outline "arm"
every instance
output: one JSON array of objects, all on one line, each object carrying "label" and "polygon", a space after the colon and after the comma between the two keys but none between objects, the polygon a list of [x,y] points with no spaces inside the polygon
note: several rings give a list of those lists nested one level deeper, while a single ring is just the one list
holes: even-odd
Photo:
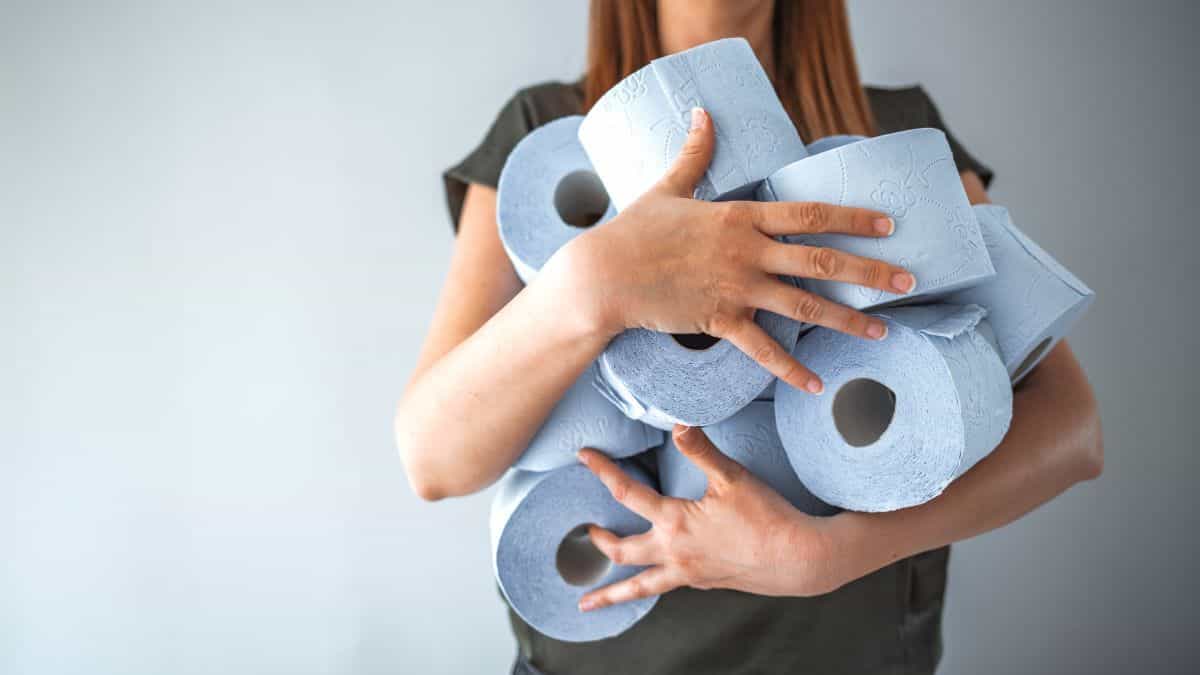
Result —
[{"label": "arm", "polygon": [[[798,511],[714,447],[701,432],[676,427],[676,446],[707,473],[710,489],[700,501],[669,499],[633,482],[605,458],[587,450],[580,456],[619,500],[651,521],[655,526],[645,535],[620,539],[599,528],[592,528],[593,542],[614,561],[653,566],[636,577],[596,591],[581,599],[581,609],[592,609],[666,591],[682,585],[729,588],[768,595],[813,595],[828,592],[895,561],[977,535],[1012,522],[1079,482],[1099,477],[1103,466],[1103,442],[1096,402],[1087,377],[1064,340],[1025,378],[1014,393],[1013,419],[1007,436],[994,451],[928,503],[899,511],[875,514],[844,512],[829,518],[813,518]],[[966,172],[962,178],[973,203],[988,201],[977,175]]]},{"label": "arm", "polygon": [[879,320],[808,293],[781,280],[778,275],[833,279],[899,293],[909,292],[917,282],[902,268],[828,249],[778,242],[779,235],[822,231],[873,237],[888,236],[895,226],[885,213],[813,203],[704,202],[690,199],[695,185],[707,168],[715,142],[709,116],[698,110],[679,157],[658,184],[605,225],[590,229],[557,252],[528,287],[521,290],[497,235],[495,191],[475,185],[469,189],[449,276],[417,368],[397,408],[395,434],[411,485],[422,498],[433,499],[473,492],[492,482],[514,461],[555,404],[614,335],[631,326],[673,333],[705,333],[728,340],[778,377],[799,389],[820,392],[822,382],[753,322],[753,309],[760,308],[870,339],[882,339],[886,327]]},{"label": "arm", "polygon": [[496,191],[490,188],[473,184],[468,189],[449,273],[416,368],[397,409],[395,434],[413,491],[427,500],[469,493],[490,484],[507,468],[558,399],[602,349],[607,339],[552,280],[544,276],[523,289],[504,253],[495,223]]}]

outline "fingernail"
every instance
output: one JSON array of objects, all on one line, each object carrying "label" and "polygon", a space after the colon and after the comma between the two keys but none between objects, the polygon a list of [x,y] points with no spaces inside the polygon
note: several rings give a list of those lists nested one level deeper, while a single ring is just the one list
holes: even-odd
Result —
[{"label": "fingernail", "polygon": [[585,612],[596,608],[596,602],[591,599],[585,598],[579,601],[579,610]]},{"label": "fingernail", "polygon": [[882,340],[887,334],[887,325],[881,322],[870,322],[867,327],[866,332],[869,337],[876,340]]},{"label": "fingernail", "polygon": [[873,226],[876,232],[882,235],[890,235],[894,233],[895,229],[895,223],[893,219],[889,217],[875,219]]},{"label": "fingernail", "polygon": [[819,379],[813,378],[808,381],[805,387],[807,391],[813,394],[821,394],[824,390],[824,385]]},{"label": "fingernail", "polygon": [[576,453],[577,459],[582,463],[586,465],[588,460],[588,455],[581,450]]},{"label": "fingernail", "polygon": [[690,130],[697,130],[703,126],[705,115],[705,111],[699,107],[694,107],[691,112],[691,123]]},{"label": "fingernail", "polygon": [[893,288],[902,293],[909,293],[915,288],[916,284],[915,277],[909,273],[895,273],[891,280]]}]

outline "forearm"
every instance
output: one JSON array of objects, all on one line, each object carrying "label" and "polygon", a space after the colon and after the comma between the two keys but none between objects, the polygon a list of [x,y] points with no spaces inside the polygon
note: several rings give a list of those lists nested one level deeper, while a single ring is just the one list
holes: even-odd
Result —
[{"label": "forearm", "polygon": [[1076,484],[1099,475],[1102,465],[1102,441],[1096,405],[1085,377],[1065,343],[1059,345],[1023,383],[1014,396],[1013,420],[1007,437],[990,455],[950,485],[940,497],[918,507],[882,514],[843,513],[831,519],[830,525],[844,549],[857,578],[894,561],[986,532],[1012,522]]},{"label": "forearm", "polygon": [[407,388],[396,414],[396,436],[413,490],[428,500],[471,493],[488,485],[513,463],[554,405],[605,347],[609,338],[561,282],[562,275],[543,275],[523,290],[467,338],[416,375]]}]

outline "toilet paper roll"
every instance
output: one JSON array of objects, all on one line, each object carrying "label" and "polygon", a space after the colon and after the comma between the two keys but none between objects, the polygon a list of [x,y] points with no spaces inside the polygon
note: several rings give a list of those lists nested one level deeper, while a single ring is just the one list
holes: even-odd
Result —
[{"label": "toilet paper roll", "polygon": [[[755,401],[729,419],[704,428],[705,434],[722,453],[741,464],[750,472],[768,485],[803,513],[822,516],[831,515],[839,510],[815,498],[797,477],[791,466],[776,429],[774,403],[769,401]],[[707,490],[707,478],[703,471],[679,451],[672,438],[668,438],[666,445],[656,452],[660,483],[663,494],[684,499],[699,500]]]},{"label": "toilet paper roll", "polygon": [[497,217],[501,242],[521,280],[528,284],[554,252],[592,225],[602,223],[612,218],[616,213],[600,180],[579,143],[578,132],[583,116],[564,117],[537,128],[523,138],[510,153],[502,170],[497,189]]},{"label": "toilet paper roll", "polygon": [[921,504],[939,495],[948,484],[993,450],[1005,436],[1011,418],[1012,393],[1005,367],[982,327],[986,310],[976,305],[935,305],[887,309],[876,314],[888,322],[889,333],[885,341],[866,341],[818,327],[798,342],[794,355],[824,379],[826,390],[820,397],[801,392],[782,382],[778,385],[775,407],[780,436],[796,474],[814,495],[830,504],[856,511],[889,511]]},{"label": "toilet paper roll", "polygon": [[579,138],[616,207],[621,210],[657,182],[676,158],[688,131],[692,107],[704,107],[715,125],[716,145],[710,166],[694,191],[697,198],[710,200],[751,198],[758,184],[774,171],[805,156],[805,148],[752,49],[744,39],[730,37],[657,59],[625,78],[598,100],[579,127]]},{"label": "toilet paper roll", "polygon": [[[491,506],[490,528],[494,575],[508,603],[526,623],[553,639],[571,642],[592,641],[620,634],[645,616],[658,600],[654,596],[583,613],[578,608],[579,599],[589,591],[627,578],[641,571],[641,567],[613,565],[590,541],[586,526],[593,523],[623,537],[647,531],[651,524],[612,499],[605,486],[585,467],[578,464],[547,472],[510,471],[501,481]],[[620,465],[634,479],[654,487],[648,476],[635,464],[624,460]]]},{"label": "toilet paper roll", "polygon": [[866,138],[865,136],[855,135],[833,135],[821,138],[807,145],[806,148],[809,155],[814,155],[862,140]]},{"label": "toilet paper roll", "polygon": [[[598,360],[598,377],[594,382],[603,395],[627,416],[658,428],[668,430],[678,423],[690,426],[706,426],[728,418],[764,392],[774,376],[725,339],[714,342],[706,336],[677,336],[643,329],[632,329],[622,333],[610,343]],[[801,326],[798,322],[764,310],[757,310],[755,322],[786,350],[795,345]]]},{"label": "toilet paper roll", "polygon": [[595,364],[592,364],[568,390],[552,410],[523,453],[514,464],[514,468],[529,471],[546,471],[575,463],[577,451],[585,447],[596,449],[613,458],[629,457],[662,444],[665,438],[662,431],[627,417],[608,402],[592,383],[597,376]]},{"label": "toilet paper roll", "polygon": [[917,129],[861,140],[800,160],[771,175],[760,187],[759,198],[765,201],[813,201],[874,209],[888,213],[896,222],[895,234],[880,239],[836,234],[792,236],[787,241],[829,247],[903,266],[914,274],[918,283],[915,292],[904,297],[872,288],[826,280],[805,279],[805,288],[835,301],[858,309],[873,307],[902,299],[906,301],[937,298],[993,277],[994,271],[944,134],[937,129]]},{"label": "toilet paper roll", "polygon": [[951,295],[946,301],[962,304],[975,303],[988,309],[988,322],[995,331],[1001,356],[1014,384],[1026,375],[1063,337],[1094,301],[1094,292],[1017,228],[1004,207],[993,205],[979,205],[974,207],[986,246],[996,271],[995,278]]}]

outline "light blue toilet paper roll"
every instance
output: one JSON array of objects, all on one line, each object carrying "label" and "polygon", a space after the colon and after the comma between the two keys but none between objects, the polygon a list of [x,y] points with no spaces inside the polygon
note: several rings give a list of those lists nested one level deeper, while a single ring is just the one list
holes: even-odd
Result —
[{"label": "light blue toilet paper roll", "polygon": [[867,341],[818,327],[800,340],[793,354],[824,379],[826,391],[821,397],[798,391],[782,382],[778,386],[775,407],[779,433],[795,473],[814,495],[830,504],[856,511],[890,511],[921,504],[939,495],[947,485],[992,451],[1004,437],[1011,419],[1012,393],[1007,373],[984,327],[985,310],[979,306],[935,305],[886,309],[876,314],[888,321],[889,333],[885,341]]},{"label": "light blue toilet paper roll", "polygon": [[499,179],[497,193],[497,217],[501,241],[521,280],[528,284],[554,252],[592,225],[606,222],[616,213],[600,180],[579,143],[578,130],[583,117],[577,115],[559,119],[537,128],[521,140],[508,156]]},{"label": "light blue toilet paper roll", "polygon": [[592,384],[598,373],[593,363],[567,391],[558,404],[552,409],[542,427],[538,430],[527,448],[514,464],[514,468],[529,471],[546,471],[576,463],[576,452],[585,447],[596,449],[613,458],[629,457],[662,444],[664,440],[663,432],[626,416],[611,404]]},{"label": "light blue toilet paper roll", "polygon": [[[578,610],[578,601],[587,592],[634,575],[644,568],[614,565],[590,543],[586,526],[593,523],[623,537],[647,531],[650,524],[612,499],[607,490],[587,468],[578,464],[548,472],[510,471],[501,481],[492,504],[489,524],[495,577],[511,607],[531,626],[554,639],[572,642],[593,641],[620,634],[645,616],[657,601],[657,596],[583,613]],[[653,487],[651,480],[637,465],[623,460],[621,467],[635,479]]]},{"label": "light blue toilet paper roll", "polygon": [[656,183],[675,159],[689,129],[692,107],[704,107],[711,117],[717,136],[713,160],[695,192],[697,199],[751,199],[756,186],[769,174],[807,155],[803,144],[747,41],[730,37],[657,59],[622,80],[599,99],[580,126],[579,138],[616,207],[621,210]]},{"label": "light blue toilet paper roll", "polygon": [[810,156],[824,152],[865,139],[866,137],[858,135],[834,135],[824,137],[808,144],[806,148]]},{"label": "light blue toilet paper roll", "polygon": [[[774,377],[726,339],[701,349],[685,346],[672,335],[643,329],[632,329],[622,333],[610,343],[598,360],[597,388],[628,417],[667,431],[677,423],[692,426],[706,426],[728,418],[764,392]],[[757,324],[786,350],[795,345],[801,326],[797,321],[759,309],[754,316]]]},{"label": "light blue toilet paper roll", "polygon": [[[822,502],[813,495],[796,476],[776,430],[774,403],[769,401],[755,401],[729,419],[704,428],[704,432],[722,453],[738,462],[804,513],[823,516],[835,514],[838,509]],[[707,477],[694,463],[680,452],[672,439],[668,437],[667,444],[656,452],[660,483],[663,494],[684,499],[699,500],[707,490]]]},{"label": "light blue toilet paper roll", "polygon": [[754,401],[774,401],[777,378],[772,378],[769,384],[755,397]]},{"label": "light blue toilet paper roll", "polygon": [[1071,328],[1093,302],[1095,295],[1087,286],[1025,235],[1013,223],[1006,208],[995,205],[979,205],[974,207],[996,274],[994,278],[951,295],[946,301],[961,304],[973,303],[988,308],[988,322],[996,333],[1000,353],[1014,384],[1027,374]]},{"label": "light blue toilet paper roll", "polygon": [[805,279],[804,287],[827,298],[855,308],[873,307],[899,300],[933,299],[991,278],[995,274],[944,134],[937,129],[919,129],[870,138],[827,150],[794,163],[771,175],[760,187],[759,198],[765,201],[813,201],[875,209],[888,213],[896,222],[895,234],[882,239],[833,234],[789,237],[792,242],[836,248],[854,254],[882,260],[908,268],[917,278],[917,289],[906,297],[860,286],[825,280]]}]

